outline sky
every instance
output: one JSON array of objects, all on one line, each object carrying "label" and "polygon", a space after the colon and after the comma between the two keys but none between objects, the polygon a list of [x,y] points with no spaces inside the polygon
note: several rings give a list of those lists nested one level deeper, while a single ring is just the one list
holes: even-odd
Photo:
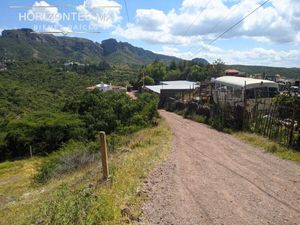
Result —
[{"label": "sky", "polygon": [[192,59],[198,57],[204,58],[211,62],[217,59],[221,59],[227,64],[262,65],[269,66],[300,67],[300,0],[270,0],[264,5],[223,36],[212,42],[218,36],[262,4],[265,0],[122,0],[48,0],[42,1],[22,0],[8,0],[0,2],[0,31],[5,29],[30,28],[38,32],[52,32],[62,31],[69,36],[86,38],[100,43],[103,39],[114,38],[157,53],[175,56],[186,59]]}]

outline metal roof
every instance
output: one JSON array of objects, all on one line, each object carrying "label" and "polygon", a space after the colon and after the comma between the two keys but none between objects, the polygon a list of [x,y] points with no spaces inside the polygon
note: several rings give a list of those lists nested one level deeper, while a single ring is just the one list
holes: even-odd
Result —
[{"label": "metal roof", "polygon": [[228,76],[224,76],[219,78],[218,78],[213,82],[218,83],[224,85],[233,87],[241,89],[245,87],[246,85],[246,88],[268,87],[271,87],[278,88],[278,84],[272,81],[266,80],[249,78],[241,77]]},{"label": "metal roof", "polygon": [[156,93],[160,94],[162,89],[169,90],[190,90],[194,89],[199,86],[196,82],[192,82],[183,80],[180,80],[176,81],[164,81],[159,85],[145,86],[145,88],[150,90]]},{"label": "metal roof", "polygon": [[224,71],[226,72],[224,73],[239,73],[241,72],[235,69],[228,69]]}]

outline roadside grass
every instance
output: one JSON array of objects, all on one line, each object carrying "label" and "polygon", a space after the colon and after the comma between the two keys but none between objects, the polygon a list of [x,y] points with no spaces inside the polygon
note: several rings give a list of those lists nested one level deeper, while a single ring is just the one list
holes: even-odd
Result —
[{"label": "roadside grass", "polygon": [[[101,173],[100,161],[98,161],[59,177],[55,177],[45,184],[37,185],[32,183],[32,174],[23,178],[24,189],[15,200],[1,206],[0,215],[1,219],[0,224],[103,224],[107,225],[112,224],[128,224],[138,220],[141,212],[141,206],[146,197],[141,190],[144,179],[156,163],[164,159],[167,155],[171,146],[171,131],[166,125],[165,121],[161,120],[158,126],[145,129],[133,134],[123,137],[122,143],[114,153],[110,154],[109,158],[110,166],[110,182],[106,184],[100,183]],[[9,168],[8,171],[12,171],[13,165],[0,164],[0,167]],[[34,170],[38,165],[40,159],[33,159]],[[22,170],[20,166],[20,170],[13,173],[17,176],[22,176]],[[10,183],[9,186],[14,189],[14,183]],[[9,177],[4,171],[1,175]],[[27,164],[28,160],[24,160],[23,165]],[[1,196],[7,194],[1,191]]]},{"label": "roadside grass", "polygon": [[281,158],[287,160],[291,160],[300,163],[300,152],[297,151],[283,146],[277,143],[262,136],[256,134],[245,132],[232,132],[231,134],[241,139],[242,140],[247,142],[255,146],[265,149],[266,151],[271,153]]},{"label": "roadside grass", "polygon": [[43,159],[35,157],[33,158],[24,160],[14,161],[9,161],[0,163],[0,208],[8,202],[16,200],[20,196],[26,192],[31,184],[31,178],[35,173],[35,169]]},{"label": "roadside grass", "polygon": [[[39,212],[40,208],[49,197],[52,192],[65,182],[72,184],[77,182],[80,178],[85,176],[90,167],[84,168],[66,176],[63,176],[58,179],[54,179],[45,185],[38,185],[33,180],[33,176],[37,173],[37,169],[44,159],[45,158],[35,158],[11,162],[12,164],[16,163],[18,167],[11,166],[9,171],[5,174],[6,180],[1,179],[0,192],[0,224],[8,225],[11,224],[31,224],[31,219]],[[19,169],[14,170],[14,169],[19,167]]]}]

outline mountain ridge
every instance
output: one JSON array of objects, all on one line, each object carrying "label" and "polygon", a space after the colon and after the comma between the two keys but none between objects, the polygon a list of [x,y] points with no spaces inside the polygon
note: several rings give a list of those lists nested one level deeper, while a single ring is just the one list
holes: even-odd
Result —
[{"label": "mountain ridge", "polygon": [[179,58],[155,53],[145,49],[134,46],[127,42],[119,42],[115,39],[110,39],[104,40],[100,43],[92,41],[88,39],[75,37],[55,36],[51,34],[41,34],[33,33],[33,30],[26,28],[10,30],[3,30],[0,39],[0,57],[20,60],[29,59],[38,59],[44,61],[49,61],[54,59],[59,60],[73,60],[81,62],[89,62],[93,63],[105,60],[112,64],[130,64],[143,65],[148,64],[157,59],[167,63],[173,60],[180,60]]},{"label": "mountain ridge", "polygon": [[[182,59],[176,57],[159,54],[153,52],[139,47],[136,47],[127,42],[119,42],[115,39],[112,38],[104,40],[100,43],[88,39],[76,37],[56,36],[49,34],[41,34],[33,33],[33,30],[28,28],[21,28],[23,29],[3,30],[0,39],[0,61],[4,59],[21,60],[30,60],[35,59],[48,62],[55,61],[75,61],[83,63],[98,63],[102,61],[106,61],[110,64],[117,65],[140,65],[138,66],[149,64],[156,60],[160,60],[162,62],[167,64],[174,60],[178,62]],[[300,68],[292,68],[265,66],[245,65],[226,65],[226,68],[233,68],[251,74],[260,73],[273,74],[280,74],[287,77],[294,78],[300,78]],[[189,61],[206,65],[210,64],[205,58],[196,58]]]}]

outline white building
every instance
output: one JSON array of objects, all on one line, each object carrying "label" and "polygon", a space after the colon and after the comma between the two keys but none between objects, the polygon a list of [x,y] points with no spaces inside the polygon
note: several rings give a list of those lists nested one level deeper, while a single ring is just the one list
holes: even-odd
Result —
[{"label": "white building", "polygon": [[175,81],[163,81],[158,85],[145,86],[145,89],[149,90],[160,95],[163,90],[173,90],[178,91],[193,90],[200,86],[199,85],[199,84],[195,82],[186,81],[184,80],[179,80]]},{"label": "white building", "polygon": [[158,94],[160,97],[160,102],[163,106],[164,102],[170,98],[174,98],[184,100],[189,100],[192,98],[195,91],[199,86],[199,84],[195,82],[192,82],[183,80],[179,80],[177,81],[163,81],[158,85],[145,86],[144,90],[149,91]]},{"label": "white building", "polygon": [[96,85],[96,88],[101,91],[104,92],[110,91],[113,90],[112,85],[110,84],[104,84],[102,81],[101,84]]}]

